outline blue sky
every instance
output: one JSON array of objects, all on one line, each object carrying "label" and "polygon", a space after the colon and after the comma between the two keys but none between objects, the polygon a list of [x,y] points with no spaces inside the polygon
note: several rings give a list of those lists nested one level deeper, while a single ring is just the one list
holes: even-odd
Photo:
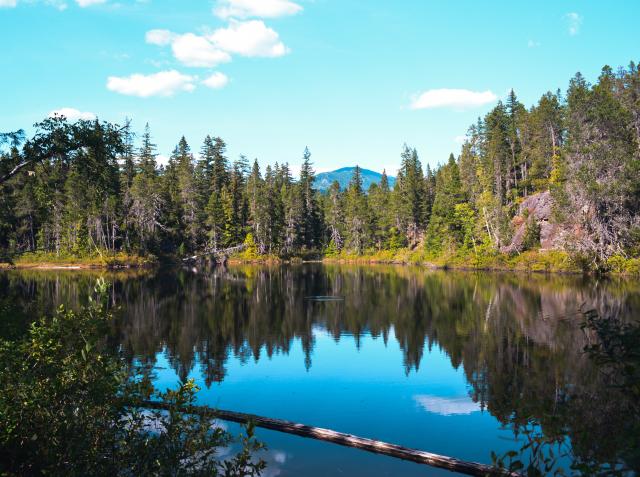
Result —
[{"label": "blue sky", "polygon": [[227,141],[231,159],[242,153],[264,164],[287,161],[297,166],[305,146],[309,146],[316,168],[321,171],[356,164],[379,171],[397,167],[402,144],[416,147],[423,162],[433,166],[446,160],[450,152],[458,153],[460,138],[479,115],[483,115],[512,87],[527,107],[548,89],[564,88],[577,70],[593,81],[605,63],[617,68],[638,57],[640,4],[637,0],[474,1],[384,0],[0,0],[0,38],[4,60],[0,82],[0,131],[24,128],[63,108],[121,123],[127,115],[139,133],[148,121],[161,154],[168,155],[183,133],[196,152],[206,134],[219,135]]}]

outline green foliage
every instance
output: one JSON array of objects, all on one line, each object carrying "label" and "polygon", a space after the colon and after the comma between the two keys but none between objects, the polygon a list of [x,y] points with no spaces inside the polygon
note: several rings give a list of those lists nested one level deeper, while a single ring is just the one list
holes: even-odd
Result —
[{"label": "green foliage", "polygon": [[388,232],[386,244],[387,249],[393,252],[397,251],[407,246],[407,241],[406,236],[399,231],[396,227],[391,227]]},{"label": "green foliage", "polygon": [[[424,248],[429,258],[446,261],[474,250],[474,264],[493,259],[495,252],[519,253],[538,249],[541,231],[533,220],[526,220],[524,232],[514,220],[522,203],[533,195],[551,193],[551,219],[564,250],[574,255],[587,272],[621,268],[613,256],[637,258],[640,251],[640,165],[637,91],[640,80],[640,69],[633,63],[615,73],[607,66],[593,86],[578,73],[570,82],[566,94],[547,92],[527,110],[513,91],[468,130],[459,158],[451,155],[443,165],[423,168],[417,151],[406,145],[402,148],[395,186],[391,191],[385,171],[380,184],[364,191],[358,166],[345,191],[335,183],[324,196],[314,189],[315,174],[309,150],[304,150],[299,178],[292,178],[288,164],[267,166],[263,177],[257,159],[252,166],[244,155],[230,164],[223,139],[207,135],[197,159],[183,136],[179,141],[166,167],[158,167],[148,124],[136,151],[130,122],[123,127],[95,121],[68,122],[62,118],[48,119],[38,125],[34,136],[25,142],[21,134],[4,134],[0,154],[0,249],[6,258],[31,252],[81,256],[108,251],[145,256],[179,256],[240,245],[251,232],[259,255],[290,257],[314,255],[331,246],[331,253],[364,254],[374,251]],[[10,174],[13,167],[24,162],[30,173]]]},{"label": "green foliage", "polygon": [[258,259],[260,255],[259,255],[257,246],[254,237],[252,233],[248,233],[244,241],[245,248],[241,254],[241,258],[248,260],[254,260]]},{"label": "green foliage", "polygon": [[614,255],[607,260],[607,265],[611,271],[621,274],[633,275],[635,276],[640,275],[640,258],[631,258],[625,257],[621,255]]},{"label": "green foliage", "polygon": [[327,246],[324,251],[324,256],[328,258],[333,258],[338,256],[340,252],[334,240],[332,239]]},{"label": "green foliage", "polygon": [[[182,383],[179,388],[161,393],[154,390],[149,375],[128,369],[107,342],[110,317],[105,307],[108,285],[100,279],[88,307],[76,312],[61,307],[54,315],[35,321],[23,335],[4,335],[0,341],[0,473],[8,475],[205,475],[255,476],[265,467],[263,462],[252,459],[252,453],[263,447],[255,441],[252,427],[248,428],[241,453],[225,463],[215,458],[216,449],[231,443],[231,436],[218,427],[212,427],[212,420],[184,413],[184,406],[194,405],[197,389],[192,380]],[[152,412],[136,407],[136,403],[149,397],[169,403],[169,411]]]},{"label": "green foliage", "polygon": [[529,218],[525,218],[526,222],[525,231],[522,247],[523,250],[531,250],[540,246],[540,235],[541,229],[535,218],[531,217]]},{"label": "green foliage", "polygon": [[463,249],[470,249],[473,245],[474,251],[476,246],[476,213],[468,203],[455,204],[454,212],[455,226],[458,232],[460,244]]}]

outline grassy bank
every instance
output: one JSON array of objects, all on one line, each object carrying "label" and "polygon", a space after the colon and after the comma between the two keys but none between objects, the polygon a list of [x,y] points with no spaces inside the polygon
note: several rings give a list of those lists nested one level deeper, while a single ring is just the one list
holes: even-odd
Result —
[{"label": "grassy bank", "polygon": [[[470,251],[433,256],[422,250],[399,249],[394,251],[390,250],[376,251],[360,254],[350,253],[345,251],[325,255],[311,254],[307,256],[284,259],[273,256],[262,256],[244,252],[229,258],[229,264],[250,263],[275,264],[282,263],[294,263],[306,261],[321,261],[325,263],[364,264],[402,264],[423,266],[428,268],[439,269],[507,271],[546,273],[588,273],[593,271],[589,262],[579,257],[575,257],[564,251],[550,250],[533,250],[514,255],[509,255],[488,251],[476,254]],[[631,258],[615,255],[599,271],[617,275],[640,276],[640,258]]]},{"label": "grassy bank", "polygon": [[0,268],[39,269],[62,269],[119,268],[139,268],[152,266],[157,263],[156,257],[143,257],[138,255],[122,253],[108,253],[106,252],[80,256],[69,254],[60,254],[40,252],[33,252],[14,257],[10,260],[3,260],[0,264]]},{"label": "grassy bank", "polygon": [[[260,255],[252,248],[229,257],[228,264],[253,264],[276,265],[284,263],[299,263],[313,261],[321,261],[325,263],[366,264],[399,264],[416,265],[436,269],[479,270],[554,273],[588,273],[593,271],[587,261],[572,256],[567,252],[552,250],[533,250],[514,255],[502,254],[490,251],[478,254],[468,251],[432,256],[423,249],[412,250],[404,248],[396,250],[371,251],[363,254],[355,254],[344,251],[323,255],[316,252],[294,257],[283,258],[276,255]],[[155,257],[121,253],[114,254],[104,253],[89,256],[59,255],[48,253],[27,253],[6,262],[0,261],[0,269],[14,268],[25,269],[100,269],[143,268],[157,265],[160,261]],[[616,255],[609,259],[601,271],[616,275],[640,276],[640,258],[632,258]]]},{"label": "grassy bank", "polygon": [[514,256],[496,253],[475,254],[471,252],[464,253],[460,252],[435,256],[429,254],[422,250],[400,249],[396,251],[381,251],[369,254],[357,255],[343,252],[325,257],[323,261],[331,263],[383,263],[412,264],[441,269],[482,270],[569,273],[583,273],[583,268],[565,252],[557,251],[530,251]]}]

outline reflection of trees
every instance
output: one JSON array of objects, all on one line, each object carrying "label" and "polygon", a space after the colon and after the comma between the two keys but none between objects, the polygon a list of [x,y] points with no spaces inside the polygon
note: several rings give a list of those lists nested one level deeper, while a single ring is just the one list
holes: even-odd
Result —
[{"label": "reflection of trees", "polygon": [[[533,416],[539,419],[546,433],[570,434],[576,451],[610,457],[621,438],[619,430],[625,428],[624,415],[615,408],[626,405],[622,396],[611,399],[611,391],[582,350],[591,336],[579,330],[579,309],[596,308],[603,316],[630,317],[640,306],[640,292],[627,282],[595,282],[576,277],[558,277],[432,272],[406,267],[311,266],[239,267],[199,274],[188,272],[148,274],[135,277],[113,276],[113,302],[122,305],[113,334],[128,359],[138,358],[153,365],[157,353],[164,352],[177,373],[184,378],[198,361],[208,385],[224,380],[226,362],[232,354],[242,360],[260,359],[263,354],[288,353],[294,339],[301,340],[307,366],[311,366],[314,326],[326,329],[337,341],[345,334],[354,336],[357,344],[364,333],[388,340],[392,330],[404,354],[405,372],[419,368],[425,347],[439,346],[448,354],[454,367],[463,366],[473,397],[502,422],[525,422]],[[93,274],[34,274],[2,274],[3,288],[30,302],[39,312],[56,303],[78,303],[93,285]],[[313,301],[306,298],[319,295],[344,296],[344,301]]]}]

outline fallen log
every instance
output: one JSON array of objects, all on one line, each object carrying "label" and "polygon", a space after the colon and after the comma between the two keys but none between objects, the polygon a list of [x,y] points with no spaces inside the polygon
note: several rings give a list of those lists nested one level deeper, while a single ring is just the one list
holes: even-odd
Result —
[{"label": "fallen log", "polygon": [[[355,448],[374,453],[444,469],[462,474],[482,477],[491,476],[497,476],[520,477],[520,474],[481,463],[463,461],[458,459],[375,440],[322,428],[315,427],[283,420],[264,417],[256,415],[216,409],[205,406],[187,406],[181,409],[184,413],[199,415],[244,424],[252,422],[255,426],[276,431],[329,442],[343,446]],[[168,410],[172,408],[171,404],[155,401],[143,401],[140,407],[162,410]]]}]

